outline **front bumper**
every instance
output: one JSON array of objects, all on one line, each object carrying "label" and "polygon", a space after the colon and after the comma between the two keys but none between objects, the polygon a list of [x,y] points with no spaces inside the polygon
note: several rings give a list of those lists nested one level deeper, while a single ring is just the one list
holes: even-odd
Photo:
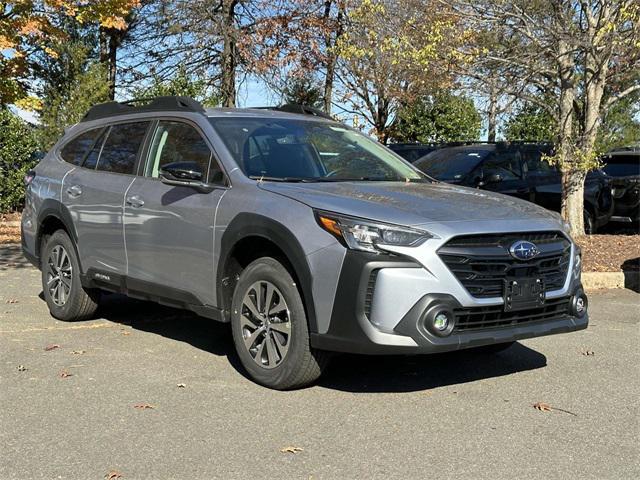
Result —
[{"label": "front bumper", "polygon": [[[581,317],[572,315],[570,308],[563,309],[562,305],[568,305],[574,294],[582,291],[578,280],[567,279],[565,288],[550,295],[548,305],[543,310],[501,315],[502,305],[497,299],[475,299],[455,280],[455,289],[449,279],[437,277],[430,271],[417,261],[403,256],[370,254],[361,252],[348,251],[344,259],[328,331],[311,335],[311,346],[324,350],[368,354],[428,354],[469,348],[585,329],[588,325],[588,314]],[[425,313],[435,304],[447,304],[456,314],[456,321],[481,313],[487,318],[492,315],[493,323],[487,322],[488,328],[455,328],[449,336],[439,337],[429,332],[425,325]]]}]

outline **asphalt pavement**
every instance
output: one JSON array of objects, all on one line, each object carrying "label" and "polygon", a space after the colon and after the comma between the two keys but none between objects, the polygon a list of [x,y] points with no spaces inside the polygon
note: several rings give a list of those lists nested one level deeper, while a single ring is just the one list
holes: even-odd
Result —
[{"label": "asphalt pavement", "polygon": [[[629,290],[605,291],[591,294],[591,324],[585,331],[524,341],[497,355],[487,356],[465,352],[419,357],[373,357],[340,355],[317,386],[293,392],[270,391],[247,380],[234,354],[229,327],[188,313],[112,295],[106,297],[97,319],[73,324],[52,319],[41,296],[40,273],[22,261],[17,247],[1,247],[0,252],[0,479],[126,479],[427,479],[640,479],[640,295]],[[539,401],[551,407],[549,411],[535,409]]]}]

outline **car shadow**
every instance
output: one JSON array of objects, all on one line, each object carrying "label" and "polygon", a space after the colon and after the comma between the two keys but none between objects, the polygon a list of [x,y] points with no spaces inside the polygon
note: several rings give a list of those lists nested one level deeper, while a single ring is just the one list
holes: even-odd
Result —
[{"label": "car shadow", "polygon": [[[432,355],[408,356],[373,356],[342,354],[334,355],[327,371],[317,384],[322,387],[351,393],[396,392],[409,392],[465,383],[545,367],[547,358],[542,354],[517,343],[499,354],[485,354],[463,351]],[[248,378],[235,351],[229,325],[198,316],[190,312],[163,306],[155,303],[132,299],[120,294],[106,294],[102,298],[98,315],[106,320],[178,341],[187,343],[198,349],[219,356],[226,356],[230,363],[239,373]]]}]

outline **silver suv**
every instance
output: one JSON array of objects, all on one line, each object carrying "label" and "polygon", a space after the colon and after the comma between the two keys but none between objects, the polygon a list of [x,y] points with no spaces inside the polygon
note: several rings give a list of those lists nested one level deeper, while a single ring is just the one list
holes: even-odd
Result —
[{"label": "silver suv", "polygon": [[519,339],[584,329],[588,324],[587,301],[580,282],[580,253],[558,215],[530,203],[499,194],[436,182],[373,140],[313,110],[293,105],[271,109],[206,109],[187,97],[162,97],[142,106],[111,103],[94,106],[80,123],[71,127],[29,176],[22,226],[22,242],[25,255],[42,271],[43,294],[53,317],[69,321],[87,319],[95,314],[102,292],[116,292],[190,310],[218,321],[231,323],[234,343],[243,366],[255,381],[278,390],[307,385],[319,377],[330,352],[377,354],[423,354],[479,347],[487,351],[500,351]]}]

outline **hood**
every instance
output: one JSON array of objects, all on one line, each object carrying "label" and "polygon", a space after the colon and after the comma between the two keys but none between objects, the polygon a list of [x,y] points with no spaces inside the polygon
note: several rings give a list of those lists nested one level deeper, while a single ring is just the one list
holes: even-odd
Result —
[{"label": "hood", "polygon": [[265,190],[283,195],[317,209],[401,225],[418,225],[435,222],[442,223],[446,222],[467,221],[547,219],[557,220],[557,214],[531,203],[501,194],[443,183],[355,182],[317,183],[288,183],[262,182],[259,187]]}]

